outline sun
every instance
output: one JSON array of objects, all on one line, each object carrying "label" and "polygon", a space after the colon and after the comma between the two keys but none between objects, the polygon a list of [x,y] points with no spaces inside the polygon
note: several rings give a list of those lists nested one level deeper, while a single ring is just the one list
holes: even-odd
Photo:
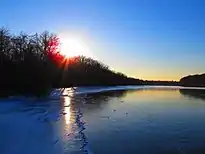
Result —
[{"label": "sun", "polygon": [[60,37],[60,54],[64,55],[66,58],[70,58],[78,56],[92,57],[90,58],[94,57],[93,56],[90,51],[87,44],[82,39],[75,37],[71,36],[73,37],[63,36],[65,37]]}]

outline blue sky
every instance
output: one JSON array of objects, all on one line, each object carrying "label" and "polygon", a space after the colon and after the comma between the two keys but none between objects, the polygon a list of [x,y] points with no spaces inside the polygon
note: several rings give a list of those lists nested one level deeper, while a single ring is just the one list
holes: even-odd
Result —
[{"label": "blue sky", "polygon": [[75,32],[87,38],[92,52],[98,59],[107,64],[113,69],[120,71],[130,76],[144,79],[177,80],[186,75],[205,72],[205,0],[125,0],[1,0],[0,9],[0,26],[8,27],[14,34],[23,31],[30,33],[39,32],[46,30],[57,33]]}]

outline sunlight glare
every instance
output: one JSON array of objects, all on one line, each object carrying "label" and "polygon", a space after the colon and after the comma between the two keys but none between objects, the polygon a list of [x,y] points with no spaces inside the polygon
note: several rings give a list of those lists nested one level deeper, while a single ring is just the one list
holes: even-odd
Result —
[{"label": "sunlight glare", "polygon": [[79,38],[73,36],[73,37],[64,36],[60,36],[60,53],[68,58],[69,58],[77,56],[84,56],[93,58],[93,57],[92,53],[91,53],[89,48],[85,42],[85,41]]}]

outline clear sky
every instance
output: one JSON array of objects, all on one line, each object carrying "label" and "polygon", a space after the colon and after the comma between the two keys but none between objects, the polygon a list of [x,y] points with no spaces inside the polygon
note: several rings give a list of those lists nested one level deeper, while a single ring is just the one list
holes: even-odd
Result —
[{"label": "clear sky", "polygon": [[30,33],[39,32],[46,30],[57,33],[75,33],[84,37],[93,54],[99,59],[106,64],[117,71],[119,71],[131,76],[143,79],[176,80],[185,75],[205,72],[205,0],[0,0],[0,26],[5,26],[15,33],[22,31]]}]

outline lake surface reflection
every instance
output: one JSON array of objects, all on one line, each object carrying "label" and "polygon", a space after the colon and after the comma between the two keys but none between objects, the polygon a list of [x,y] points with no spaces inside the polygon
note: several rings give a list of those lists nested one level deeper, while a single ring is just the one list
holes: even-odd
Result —
[{"label": "lake surface reflection", "polygon": [[130,90],[122,90],[94,93],[83,93],[79,94],[71,93],[71,89],[66,89],[60,98],[35,99],[15,98],[5,99],[0,101],[0,154],[36,154],[40,153],[47,154],[79,154],[83,153],[104,154],[137,154],[160,154],[158,153],[175,154],[205,154],[205,149],[204,145],[205,141],[205,90],[180,89],[177,87],[163,88],[152,87],[148,88],[142,88]]}]

